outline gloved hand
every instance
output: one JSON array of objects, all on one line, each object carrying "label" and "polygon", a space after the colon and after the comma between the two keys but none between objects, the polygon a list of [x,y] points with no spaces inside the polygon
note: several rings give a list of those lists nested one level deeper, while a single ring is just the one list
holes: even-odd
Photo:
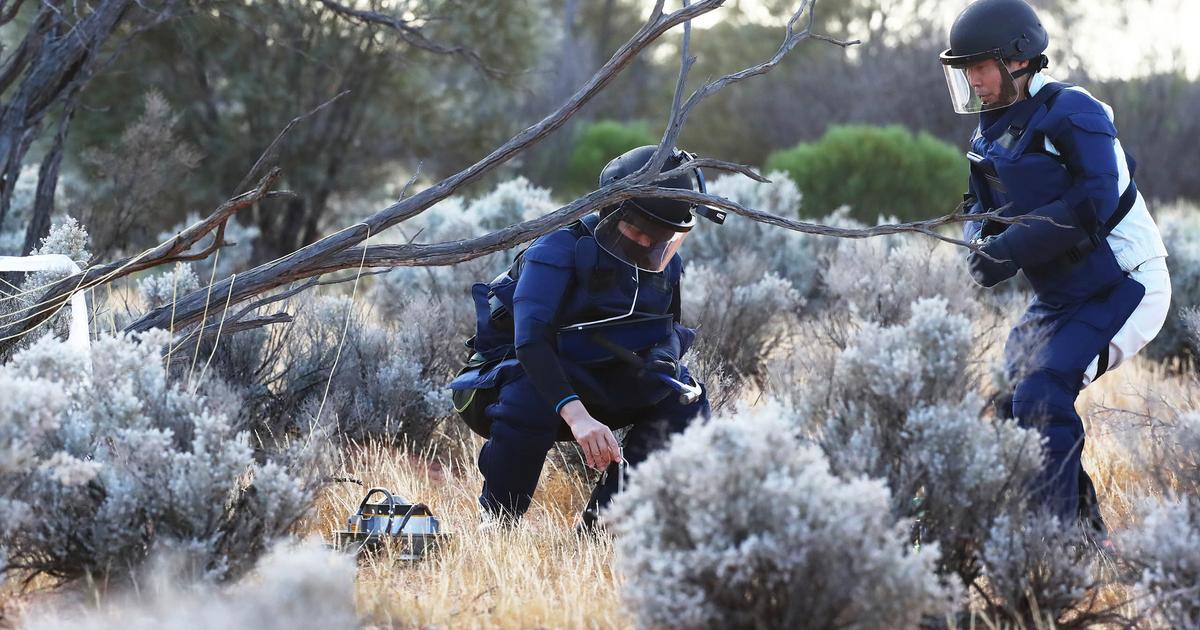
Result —
[{"label": "gloved hand", "polygon": [[976,251],[971,251],[967,259],[969,270],[975,282],[984,287],[991,287],[1014,276],[1019,268],[1014,260],[1009,248],[1003,239],[998,236],[990,236],[983,240],[981,250],[995,260],[992,260]]},{"label": "gloved hand", "polygon": [[646,358],[644,369],[661,373],[672,377],[678,379],[680,375],[679,361],[674,354],[675,350],[674,346],[668,343],[664,343],[650,349]]}]

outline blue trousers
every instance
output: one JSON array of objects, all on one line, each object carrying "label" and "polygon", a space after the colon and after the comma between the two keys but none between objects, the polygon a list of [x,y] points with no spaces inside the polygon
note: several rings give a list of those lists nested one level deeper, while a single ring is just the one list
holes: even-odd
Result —
[{"label": "blue trousers", "polygon": [[[488,407],[487,412],[492,421],[490,437],[479,454],[478,465],[485,480],[479,502],[491,514],[518,517],[527,510],[541,474],[547,452],[553,445],[564,422],[542,398],[523,372],[501,386],[499,400]],[[702,394],[698,400],[689,405],[682,404],[675,395],[668,396],[655,405],[618,412],[599,408],[587,407],[593,417],[611,427],[632,426],[626,434],[623,454],[628,466],[635,466],[664,444],[669,436],[682,431],[698,416],[708,417],[710,409],[706,395]],[[618,464],[611,464],[604,481],[593,492],[589,506],[603,508],[610,502],[617,489],[619,470]]]},{"label": "blue trousers", "polygon": [[1007,372],[1015,387],[1012,393],[1011,412],[1023,427],[1039,429],[1045,439],[1044,464],[1033,490],[1034,497],[1064,522],[1073,522],[1080,517],[1082,505],[1095,498],[1090,479],[1083,470],[1080,458],[1084,442],[1084,424],[1074,407],[1082,386],[1084,372],[1094,357],[1102,356],[1110,341],[1144,296],[1144,286],[1128,278],[1112,289],[1084,303],[1065,308],[1035,300],[1009,336],[1005,349]]}]

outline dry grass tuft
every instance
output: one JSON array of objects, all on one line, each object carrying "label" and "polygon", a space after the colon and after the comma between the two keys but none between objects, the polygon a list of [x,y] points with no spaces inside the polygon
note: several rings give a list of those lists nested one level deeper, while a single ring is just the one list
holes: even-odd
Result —
[{"label": "dry grass tuft", "polygon": [[[366,484],[386,487],[409,499],[427,503],[454,536],[452,542],[428,560],[411,564],[395,559],[388,549],[360,560],[357,587],[357,605],[365,623],[400,628],[435,626],[443,628],[626,628],[634,623],[619,601],[619,582],[611,570],[612,542],[608,536],[578,540],[572,525],[589,489],[578,475],[565,469],[554,456],[549,458],[530,512],[516,529],[478,531],[477,497],[483,481],[472,459],[480,442],[473,441],[460,447],[456,455],[415,454],[373,443],[349,448],[344,454],[342,474],[362,480]],[[333,525],[341,526],[362,498],[362,488],[349,483],[330,486],[318,501],[318,517],[307,526],[327,537]]]}]

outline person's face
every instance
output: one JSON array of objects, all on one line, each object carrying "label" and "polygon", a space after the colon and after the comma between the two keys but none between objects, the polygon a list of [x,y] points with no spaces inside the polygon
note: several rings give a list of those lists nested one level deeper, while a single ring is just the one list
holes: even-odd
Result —
[{"label": "person's face", "polygon": [[[1006,64],[1007,73],[1001,66],[1001,62],[994,59],[987,59],[973,64],[965,68],[968,81],[975,93],[985,105],[991,105],[1001,100],[1013,100],[1013,95],[1008,93],[1011,73],[1027,65],[1028,61],[1017,61]],[[1017,89],[1016,100],[1020,100],[1024,93],[1023,85],[1027,77],[1021,77],[1016,84]]]},{"label": "person's face", "polygon": [[630,223],[623,221],[619,221],[618,228],[623,236],[634,242],[644,247],[648,248],[655,244],[655,239],[650,235]]}]

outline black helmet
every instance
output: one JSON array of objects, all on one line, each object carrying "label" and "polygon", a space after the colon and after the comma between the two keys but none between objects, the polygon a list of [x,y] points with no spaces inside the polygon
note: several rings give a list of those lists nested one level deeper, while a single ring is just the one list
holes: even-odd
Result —
[{"label": "black helmet", "polygon": [[941,54],[942,64],[955,65],[970,63],[991,57],[1006,60],[1031,60],[1041,56],[1048,46],[1048,35],[1034,9],[1023,0],[976,0],[961,12],[952,25],[949,38],[950,47]]},{"label": "black helmet", "polygon": [[[1047,66],[1047,59],[1043,53],[1048,46],[1048,36],[1035,11],[1023,0],[976,0],[960,13],[950,29],[950,46],[940,56],[955,111],[962,113],[975,113],[1009,106],[1019,98],[1017,79],[1026,74],[1036,73]],[[1015,72],[1010,72],[1005,62],[1010,60],[1029,61],[1027,66]]]},{"label": "black helmet", "polygon": [[[679,231],[686,231],[695,226],[695,213],[717,223],[724,223],[725,213],[684,201],[664,198],[634,198],[623,203],[638,209],[653,219]],[[601,187],[632,174],[651,161],[657,145],[647,145],[630,150],[611,160],[601,171],[599,181]],[[708,192],[702,171],[696,168],[691,175],[682,174],[657,182],[658,187]],[[669,171],[694,158],[694,155],[675,148],[665,162],[660,172]]]},{"label": "black helmet", "polygon": [[[601,218],[591,232],[599,246],[614,257],[638,269],[656,273],[666,268],[689,231],[696,225],[695,213],[720,223],[724,220],[724,214],[683,201],[665,198],[641,197],[629,199],[600,212]],[[630,150],[609,162],[602,171],[599,180],[601,187],[628,176],[642,168],[651,161],[658,146],[648,145]],[[659,187],[707,192],[701,169],[695,169],[692,174],[681,174],[656,182]],[[692,159],[692,155],[675,149],[665,162],[660,172],[669,171]]]}]

